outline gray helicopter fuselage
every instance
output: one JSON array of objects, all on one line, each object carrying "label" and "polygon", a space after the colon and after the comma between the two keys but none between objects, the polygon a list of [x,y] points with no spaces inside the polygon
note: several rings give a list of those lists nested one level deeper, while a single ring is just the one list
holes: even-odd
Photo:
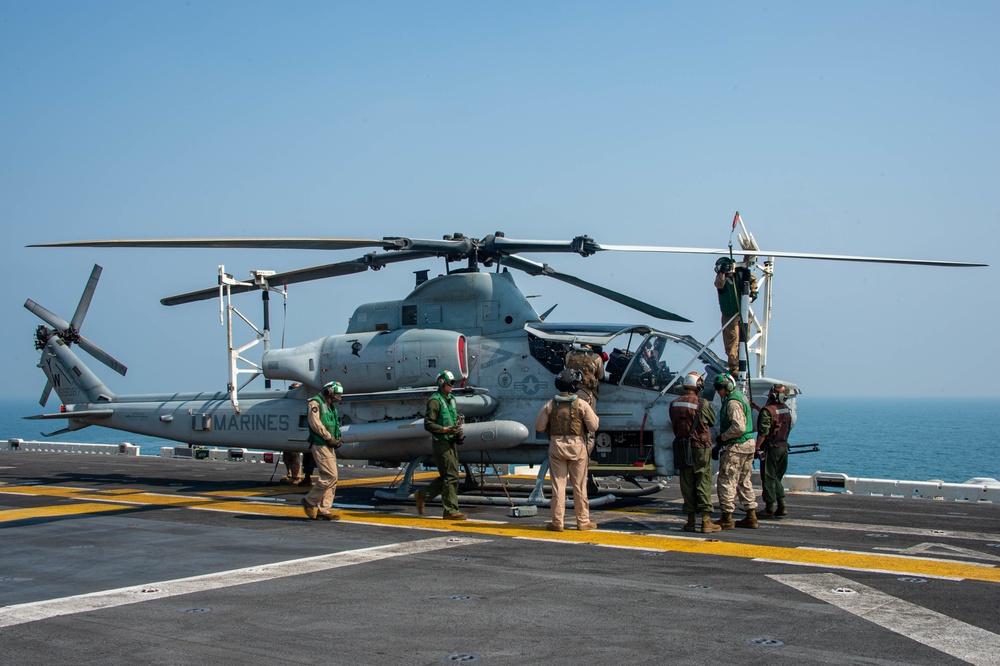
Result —
[{"label": "gray helicopter fuselage", "polygon": [[[342,458],[400,462],[431,453],[431,439],[422,426],[422,418],[438,372],[448,369],[465,380],[456,393],[465,420],[466,441],[459,453],[463,462],[538,464],[547,458],[548,440],[532,428],[536,415],[556,391],[552,382],[572,344],[582,342],[613,347],[609,380],[601,385],[597,413],[601,420],[593,461],[605,465],[636,466],[655,462],[657,474],[672,474],[671,432],[668,408],[673,396],[665,390],[680,371],[720,372],[724,364],[692,339],[641,326],[560,325],[543,322],[507,273],[468,272],[442,276],[422,283],[404,300],[369,303],[357,308],[345,334],[318,339],[297,347],[266,352],[262,365],[265,378],[301,382],[292,389],[240,393],[238,410],[227,392],[132,395],[115,395],[103,385],[60,338],[53,336],[44,346],[40,365],[64,403],[65,413],[40,417],[69,419],[69,430],[95,425],[197,445],[307,451],[306,401],[328,380],[341,381],[347,393],[339,407],[344,425],[344,446],[337,452]],[[639,362],[646,348],[656,350],[659,367]],[[762,391],[772,381],[755,380]]]}]

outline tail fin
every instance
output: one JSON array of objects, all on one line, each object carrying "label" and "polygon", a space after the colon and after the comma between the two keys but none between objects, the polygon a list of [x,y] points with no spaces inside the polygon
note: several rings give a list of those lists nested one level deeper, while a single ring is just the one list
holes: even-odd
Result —
[{"label": "tail fin", "polygon": [[37,341],[41,343],[41,358],[38,365],[48,378],[47,387],[54,389],[61,402],[66,405],[71,404],[109,402],[114,400],[115,395],[79,358],[59,336],[44,325],[40,325],[36,334]]},{"label": "tail fin", "polygon": [[48,379],[39,402],[44,406],[53,387],[65,405],[81,402],[96,402],[113,398],[113,394],[82,362],[69,348],[71,344],[76,343],[95,358],[122,375],[126,375],[126,367],[80,334],[80,329],[89,307],[102,271],[101,266],[95,265],[71,322],[67,322],[57,315],[29,299],[25,303],[25,308],[32,312],[49,326],[41,325],[37,328],[35,347],[42,351],[42,358],[39,364]]}]

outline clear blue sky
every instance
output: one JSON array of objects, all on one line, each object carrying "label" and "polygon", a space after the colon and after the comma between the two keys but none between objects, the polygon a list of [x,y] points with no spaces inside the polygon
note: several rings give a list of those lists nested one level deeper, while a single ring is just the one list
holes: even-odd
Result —
[{"label": "clear blue sky", "polygon": [[[26,244],[90,238],[205,236],[436,237],[458,231],[477,238],[499,229],[516,238],[566,239],[585,232],[603,243],[725,246],[733,213],[739,210],[763,247],[778,250],[969,260],[994,264],[986,269],[905,268],[779,260],[768,375],[797,382],[808,394],[1000,395],[1000,361],[996,352],[1000,154],[1000,4],[993,2],[542,2],[7,2],[0,4],[0,211],[5,241],[6,288],[2,292],[3,397],[37,397],[43,384],[31,338],[37,321],[21,306],[29,296],[69,319],[94,261],[106,269],[83,333],[131,366],[125,380],[93,364],[116,392],[223,389],[225,340],[215,302],[166,309],[158,298],[212,285],[219,262],[241,277],[252,269],[286,270],[358,257],[361,253],[27,249]],[[695,324],[669,325],[550,280],[515,276],[540,312],[558,302],[553,321],[646,322],[707,340],[719,328],[710,257],[604,254],[586,259],[559,255],[530,257],[688,316]],[[289,345],[340,332],[359,302],[403,297],[413,284],[412,269],[442,267],[431,260],[291,288],[286,338]],[[247,313],[260,308],[255,295],[241,301]]]}]

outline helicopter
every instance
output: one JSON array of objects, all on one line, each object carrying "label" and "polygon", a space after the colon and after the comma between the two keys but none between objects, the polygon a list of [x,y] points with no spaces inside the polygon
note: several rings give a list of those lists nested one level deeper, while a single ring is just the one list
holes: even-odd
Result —
[{"label": "helicopter", "polygon": [[[554,393],[554,376],[563,369],[568,352],[586,345],[608,356],[596,410],[601,422],[591,457],[590,476],[614,475],[632,481],[636,493],[655,492],[637,481],[673,475],[672,432],[667,411],[673,395],[683,393],[679,380],[694,370],[709,378],[727,371],[727,363],[709,348],[715,337],[706,342],[643,324],[556,324],[537,312],[515,282],[511,270],[554,278],[664,321],[687,322],[685,317],[523,257],[527,253],[572,253],[585,258],[601,251],[687,253],[741,257],[740,265],[761,271],[762,316],[753,314],[748,289],[743,289],[739,381],[749,396],[764,396],[775,383],[787,385],[792,415],[799,389],[795,382],[763,377],[775,257],[943,266],[982,266],[973,263],[763,251],[744,226],[739,248],[687,248],[634,245],[603,245],[585,235],[565,241],[507,239],[501,231],[476,239],[457,233],[438,240],[396,237],[378,239],[254,238],[107,240],[47,243],[29,247],[378,249],[355,259],[286,272],[252,271],[250,281],[237,280],[220,266],[217,286],[161,299],[169,307],[218,297],[227,317],[231,373],[224,392],[115,395],[75,354],[74,344],[123,376],[126,367],[79,333],[102,270],[96,265],[70,323],[29,299],[24,306],[43,320],[34,337],[47,381],[41,404],[53,389],[63,403],[60,412],[25,418],[67,421],[67,426],[47,437],[95,425],[201,446],[243,447],[281,451],[307,451],[306,400],[329,381],[340,381],[346,391],[340,409],[344,442],[337,457],[394,466],[409,463],[398,495],[405,498],[414,469],[431,455],[431,439],[422,426],[425,407],[441,370],[451,370],[461,382],[454,392],[466,435],[458,456],[463,465],[546,465],[549,441],[530,427],[541,407]],[[396,262],[443,257],[447,272],[434,278],[419,270],[413,291],[403,299],[362,304],[356,308],[345,333],[326,336],[296,347],[272,349],[269,344],[269,294],[289,284],[380,269]],[[264,307],[264,328],[248,346],[233,344],[232,316],[250,323],[232,304],[232,295],[260,291]],[[265,379],[265,390],[246,391],[236,383],[241,372]],[[257,342],[266,343],[260,365],[247,361],[244,351]],[[293,383],[286,389],[270,389],[275,379]],[[757,377],[750,377],[750,354],[757,358]],[[718,409],[720,402],[708,383],[707,396]]]}]

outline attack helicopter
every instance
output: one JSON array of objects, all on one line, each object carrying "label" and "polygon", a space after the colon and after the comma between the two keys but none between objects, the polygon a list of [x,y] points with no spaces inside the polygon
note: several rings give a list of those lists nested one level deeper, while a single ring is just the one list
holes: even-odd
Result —
[{"label": "attack helicopter", "polygon": [[[243,447],[281,451],[307,451],[306,400],[332,379],[346,387],[341,409],[344,442],[338,457],[392,465],[409,462],[399,496],[405,497],[414,468],[430,456],[431,442],[421,423],[439,371],[451,370],[461,381],[454,394],[465,423],[460,459],[465,465],[546,464],[548,440],[530,428],[536,414],[554,392],[553,376],[563,369],[567,353],[584,345],[607,354],[606,377],[601,384],[597,411],[601,422],[591,459],[591,474],[637,479],[673,475],[672,435],[667,409],[686,372],[697,371],[710,378],[728,367],[709,347],[719,333],[706,343],[644,324],[567,324],[551,322],[536,311],[514,281],[511,270],[554,278],[663,321],[688,322],[685,317],[520,256],[531,253],[569,253],[587,257],[602,251],[688,253],[729,256],[745,268],[760,271],[763,306],[759,318],[750,306],[748,288],[743,291],[739,381],[751,396],[764,396],[776,382],[790,388],[789,408],[795,413],[796,383],[763,376],[775,257],[939,266],[983,266],[974,263],[762,251],[737,214],[732,226],[742,225],[738,249],[601,244],[586,235],[564,241],[507,239],[501,231],[477,239],[454,233],[437,240],[396,237],[377,239],[273,238],[158,239],[78,241],[41,244],[30,247],[376,249],[356,259],[286,272],[253,271],[249,281],[239,281],[220,267],[217,286],[161,299],[167,307],[216,298],[228,313],[230,375],[226,390],[218,392],[116,395],[75,355],[74,344],[124,376],[126,367],[79,333],[102,270],[96,265],[70,323],[29,299],[24,306],[42,319],[34,340],[47,381],[41,404],[54,389],[62,403],[60,412],[26,418],[67,421],[66,427],[48,436],[96,425],[201,446]],[[434,258],[445,260],[446,273],[435,278],[419,270],[414,289],[405,299],[358,305],[345,333],[326,336],[296,347],[272,349],[269,343],[268,295],[284,285],[381,269],[393,263]],[[264,328],[248,346],[233,346],[233,314],[250,323],[232,304],[232,295],[260,291],[264,305]],[[265,379],[265,390],[246,391],[236,384],[241,372]],[[259,365],[246,360],[244,351],[259,341],[266,345]],[[292,382],[290,389],[270,389],[274,380]],[[756,355],[757,376],[750,377],[750,354]]]}]

